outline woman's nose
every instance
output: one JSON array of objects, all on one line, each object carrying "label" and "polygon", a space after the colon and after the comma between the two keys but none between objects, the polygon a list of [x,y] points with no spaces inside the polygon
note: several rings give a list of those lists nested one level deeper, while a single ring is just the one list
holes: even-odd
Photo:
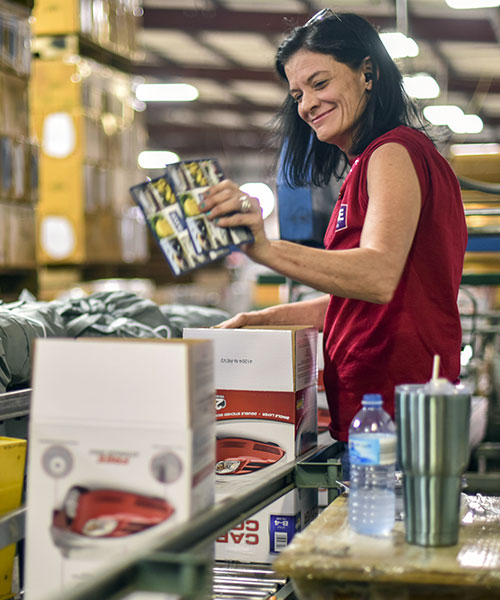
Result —
[{"label": "woman's nose", "polygon": [[311,92],[304,92],[301,98],[300,106],[301,116],[303,115],[306,116],[317,104],[317,100],[315,94]]}]

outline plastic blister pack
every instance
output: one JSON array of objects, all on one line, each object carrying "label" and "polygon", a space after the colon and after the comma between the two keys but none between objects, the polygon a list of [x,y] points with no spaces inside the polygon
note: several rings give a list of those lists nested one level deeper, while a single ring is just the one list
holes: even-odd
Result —
[{"label": "plastic blister pack", "polygon": [[208,188],[225,178],[217,160],[209,158],[189,161],[181,161],[167,166],[163,175],[132,187],[130,193],[143,212],[151,230],[168,262],[173,274],[177,276],[210,263],[221,258],[240,245],[253,241],[253,236],[247,227],[226,228],[218,227],[200,211],[203,195]]}]

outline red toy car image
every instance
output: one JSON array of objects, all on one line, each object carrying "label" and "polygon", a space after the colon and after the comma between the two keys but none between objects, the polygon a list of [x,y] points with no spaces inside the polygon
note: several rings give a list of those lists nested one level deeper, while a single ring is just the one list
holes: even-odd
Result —
[{"label": "red toy car image", "polygon": [[78,486],[74,486],[68,490],[62,507],[53,511],[52,528],[53,534],[66,532],[92,538],[117,538],[137,533],[156,525],[166,520],[173,514],[174,510],[164,499],[145,496],[134,493],[110,489],[97,489],[93,490]]},{"label": "red toy car image", "polygon": [[217,475],[241,475],[255,472],[267,466],[274,464],[278,461],[285,455],[285,451],[279,446],[272,442],[264,442],[251,439],[235,437],[217,438],[216,449],[216,464],[215,471]]}]

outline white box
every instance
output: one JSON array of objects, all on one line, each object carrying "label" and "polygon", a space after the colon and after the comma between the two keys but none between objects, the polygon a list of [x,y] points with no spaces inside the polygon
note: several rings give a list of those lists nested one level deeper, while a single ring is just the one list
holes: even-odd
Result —
[{"label": "white box", "polygon": [[41,599],[52,596],[105,569],[115,560],[141,549],[164,532],[211,506],[214,499],[215,427],[213,368],[213,343],[205,341],[116,339],[94,338],[71,340],[53,338],[36,340],[33,367],[27,497],[26,559],[26,592],[28,597]]},{"label": "white box", "polygon": [[[296,457],[317,444],[316,378],[317,329],[310,327],[261,327],[259,328],[223,329],[214,328],[184,329],[184,338],[210,339],[214,342],[216,403],[217,461],[216,471],[218,480],[231,475],[250,476],[264,467],[269,470],[272,465],[279,465]],[[224,460],[232,467],[238,463],[238,467],[230,472],[222,466]]]},{"label": "white box", "polygon": [[[271,563],[283,548],[289,544],[295,534],[305,528],[318,514],[317,489],[296,489],[289,492],[223,535],[216,539],[215,550],[215,560],[254,563]],[[220,495],[216,494],[217,500]]]}]

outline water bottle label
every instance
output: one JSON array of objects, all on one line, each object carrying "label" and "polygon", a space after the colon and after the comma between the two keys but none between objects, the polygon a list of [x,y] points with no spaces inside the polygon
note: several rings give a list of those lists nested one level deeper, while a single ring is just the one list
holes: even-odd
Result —
[{"label": "water bottle label", "polygon": [[349,440],[349,456],[351,464],[364,465],[387,465],[395,463],[396,455],[396,437],[390,435],[382,437],[369,434],[364,437],[354,437]]}]

